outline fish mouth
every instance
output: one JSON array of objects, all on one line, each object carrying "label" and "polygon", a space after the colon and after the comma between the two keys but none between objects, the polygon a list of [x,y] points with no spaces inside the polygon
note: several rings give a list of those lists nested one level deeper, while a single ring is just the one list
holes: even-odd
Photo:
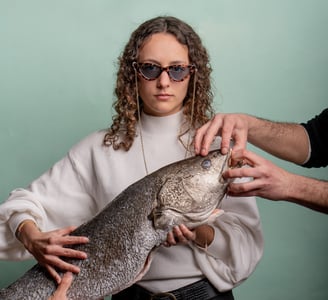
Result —
[{"label": "fish mouth", "polygon": [[[222,183],[226,183],[227,181],[228,180],[224,179],[222,175],[226,168],[229,168],[231,161],[231,156],[232,150],[230,147],[228,154],[227,154],[223,164],[222,165],[219,175],[219,182]],[[221,151],[220,149],[219,151]]]},{"label": "fish mouth", "polygon": [[[218,179],[219,183],[223,184],[227,183],[227,180],[222,177],[223,172],[227,169],[229,168],[231,161],[231,155],[232,149],[230,148],[228,153],[226,154],[223,162],[220,169],[219,168],[218,175]],[[216,157],[221,155],[221,149],[214,150],[212,158],[216,158]],[[210,160],[212,159],[210,158],[209,158]]]}]

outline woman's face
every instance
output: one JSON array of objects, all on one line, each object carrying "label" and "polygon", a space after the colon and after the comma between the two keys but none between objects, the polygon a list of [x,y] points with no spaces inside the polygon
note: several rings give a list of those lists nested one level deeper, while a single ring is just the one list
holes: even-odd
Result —
[{"label": "woman's face", "polygon": [[[166,116],[178,112],[182,107],[184,99],[186,95],[190,78],[190,74],[183,81],[177,82],[172,80],[166,71],[163,71],[157,79],[149,81],[139,75],[139,94],[143,102],[144,112],[151,115],[158,116]],[[190,64],[188,54],[188,47],[178,42],[174,35],[163,33],[157,33],[148,38],[139,50],[139,54],[138,63],[150,63],[165,67],[180,64],[186,65]]]}]

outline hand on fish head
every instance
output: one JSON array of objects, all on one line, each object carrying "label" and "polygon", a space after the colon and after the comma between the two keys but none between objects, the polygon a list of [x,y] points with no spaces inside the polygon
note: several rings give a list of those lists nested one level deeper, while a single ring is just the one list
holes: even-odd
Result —
[{"label": "hand on fish head", "polygon": [[211,215],[218,206],[226,193],[227,186],[229,182],[222,177],[222,173],[229,168],[230,153],[222,155],[219,149],[211,152],[206,156],[195,156],[182,161],[162,178],[162,186],[157,195],[157,205],[153,212],[153,217],[154,227],[158,229],[170,230],[175,226],[182,224],[191,229],[207,222]]}]

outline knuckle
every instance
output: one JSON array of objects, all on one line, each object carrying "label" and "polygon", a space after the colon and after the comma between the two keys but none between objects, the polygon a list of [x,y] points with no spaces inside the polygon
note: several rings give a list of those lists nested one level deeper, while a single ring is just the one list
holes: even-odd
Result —
[{"label": "knuckle", "polygon": [[47,240],[48,244],[52,245],[56,244],[57,240],[58,239],[53,236],[50,236]]},{"label": "knuckle", "polygon": [[52,253],[52,247],[49,245],[48,245],[44,247],[44,252],[47,256],[48,255]]},{"label": "knuckle", "polygon": [[230,134],[231,131],[230,128],[226,127],[228,126],[223,126],[221,130],[223,136],[224,135]]},{"label": "knuckle", "polygon": [[247,187],[243,184],[238,184],[237,187],[238,191],[242,192],[246,192],[247,191]]}]

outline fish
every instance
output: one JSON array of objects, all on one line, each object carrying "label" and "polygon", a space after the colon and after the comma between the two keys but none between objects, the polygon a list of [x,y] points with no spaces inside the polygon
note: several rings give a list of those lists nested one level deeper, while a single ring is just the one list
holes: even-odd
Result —
[{"label": "fish", "polygon": [[[91,219],[74,230],[71,235],[89,237],[89,243],[70,246],[72,248],[87,252],[89,257],[83,260],[67,258],[62,259],[80,267],[80,273],[75,275],[72,284],[67,293],[67,297],[73,300],[98,299],[115,294],[127,288],[142,278],[149,268],[153,257],[157,250],[166,240],[168,232],[172,230],[173,226],[184,224],[191,229],[208,222],[211,216],[215,215],[216,209],[226,194],[228,182],[222,178],[222,174],[229,166],[230,154],[222,155],[220,150],[213,150],[206,156],[193,156],[165,166],[135,182],[126,188],[108,204],[104,209]],[[36,263],[31,269],[7,287],[0,290],[0,300],[27,300],[48,299],[57,288],[56,284],[44,267]]]}]

